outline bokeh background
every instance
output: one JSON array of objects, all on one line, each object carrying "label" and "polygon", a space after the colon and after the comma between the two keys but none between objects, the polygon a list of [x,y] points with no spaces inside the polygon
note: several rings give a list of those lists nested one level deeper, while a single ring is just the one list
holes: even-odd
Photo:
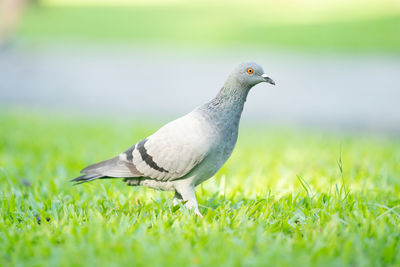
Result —
[{"label": "bokeh background", "polygon": [[1,0],[0,100],[1,110],[53,112],[70,114],[121,117],[138,120],[154,119],[164,121],[174,118],[209,100],[216,94],[231,70],[241,61],[254,61],[262,65],[267,73],[277,82],[275,88],[260,84],[250,93],[242,121],[268,125],[295,125],[374,132],[400,132],[400,2],[395,0],[318,1],[314,0],[254,1],[206,1],[152,0],[148,1],[124,0],[113,1],[93,0]]},{"label": "bokeh background", "polygon": [[[289,0],[271,1],[93,0],[0,0],[0,266],[302,266],[400,266],[400,0]],[[85,166],[117,155],[171,120],[188,112],[214,97],[233,68],[242,61],[256,61],[277,84],[261,84],[252,89],[245,104],[237,145],[230,159],[214,177],[195,189],[204,218],[200,219],[184,208],[172,205],[173,192],[160,192],[146,188],[128,187],[118,179],[104,179],[74,187],[69,182]]]}]

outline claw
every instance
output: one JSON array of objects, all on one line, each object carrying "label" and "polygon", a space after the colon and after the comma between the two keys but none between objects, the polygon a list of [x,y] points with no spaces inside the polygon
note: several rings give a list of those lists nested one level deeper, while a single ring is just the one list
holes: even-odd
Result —
[{"label": "claw", "polygon": [[198,217],[203,218],[203,216],[199,211],[195,211],[195,213]]}]

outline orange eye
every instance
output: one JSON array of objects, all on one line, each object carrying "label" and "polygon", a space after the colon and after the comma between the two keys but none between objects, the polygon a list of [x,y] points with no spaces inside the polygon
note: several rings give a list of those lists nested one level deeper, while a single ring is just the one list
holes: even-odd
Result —
[{"label": "orange eye", "polygon": [[254,72],[253,68],[248,68],[247,71],[248,74],[253,74]]}]

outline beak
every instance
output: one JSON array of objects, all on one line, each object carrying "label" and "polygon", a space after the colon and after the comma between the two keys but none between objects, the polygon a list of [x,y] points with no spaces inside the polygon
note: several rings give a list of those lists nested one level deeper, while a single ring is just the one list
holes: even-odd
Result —
[{"label": "beak", "polygon": [[269,83],[273,85],[275,85],[275,82],[265,74],[262,74],[261,77],[264,78],[265,82]]}]

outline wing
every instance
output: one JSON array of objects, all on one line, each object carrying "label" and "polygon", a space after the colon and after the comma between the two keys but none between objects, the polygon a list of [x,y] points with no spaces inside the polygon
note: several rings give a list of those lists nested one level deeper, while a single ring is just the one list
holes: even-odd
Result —
[{"label": "wing", "polygon": [[119,159],[132,164],[137,172],[141,173],[143,177],[147,177],[162,181],[167,181],[177,179],[182,177],[188,173],[204,159],[212,146],[212,128],[200,114],[190,113],[189,114],[167,124],[154,134],[139,142],[134,146],[120,155]]},{"label": "wing", "polygon": [[72,180],[81,183],[107,177],[120,177],[127,178],[146,177],[161,181],[165,181],[177,179],[182,177],[188,173],[204,159],[213,145],[215,134],[212,128],[205,118],[199,114],[191,112],[187,115],[169,123],[152,135],[136,144],[118,156],[89,166],[80,171],[83,175]]}]

